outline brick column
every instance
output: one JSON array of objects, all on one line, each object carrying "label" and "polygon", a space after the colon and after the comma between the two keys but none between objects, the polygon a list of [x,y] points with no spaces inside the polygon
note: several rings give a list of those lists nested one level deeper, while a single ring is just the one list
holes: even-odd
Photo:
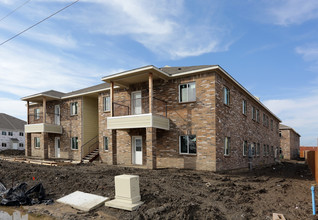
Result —
[{"label": "brick column", "polygon": [[29,114],[30,116],[29,102],[28,100],[27,103],[27,124],[31,123],[30,122],[29,118],[30,118]]},{"label": "brick column", "polygon": [[111,143],[112,162],[113,165],[117,165],[117,131],[115,130],[111,130],[111,142],[113,143]]},{"label": "brick column", "polygon": [[31,147],[32,149],[31,142],[31,133],[25,133],[25,156],[27,157],[31,156]]},{"label": "brick column", "polygon": [[46,132],[42,132],[41,134],[40,141],[40,145],[43,150],[43,154],[42,154],[43,159],[47,159],[48,157],[48,133]]},{"label": "brick column", "polygon": [[43,97],[43,123],[46,123],[46,97]]},{"label": "brick column", "polygon": [[146,165],[148,169],[155,169],[157,168],[156,159],[156,128],[152,128],[152,127],[150,128],[146,128]]}]

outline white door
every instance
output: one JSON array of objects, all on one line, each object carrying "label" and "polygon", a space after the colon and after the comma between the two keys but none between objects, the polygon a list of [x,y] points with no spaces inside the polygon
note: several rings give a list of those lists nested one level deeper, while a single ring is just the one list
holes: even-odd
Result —
[{"label": "white door", "polygon": [[135,91],[134,93],[133,91],[131,97],[132,101],[131,99],[132,107],[131,105],[132,111],[132,115],[134,115],[141,114],[142,112],[142,100],[141,91]]},{"label": "white door", "polygon": [[59,105],[55,105],[55,123],[56,125],[60,125],[60,106]]},{"label": "white door", "polygon": [[142,164],[142,137],[140,136],[133,136],[132,139],[132,149],[133,147],[132,151],[133,153],[132,155],[133,159],[132,157],[133,164],[143,165]]},{"label": "white door", "polygon": [[56,158],[60,158],[60,137],[55,137],[55,156]]},{"label": "white door", "polygon": [[12,148],[16,150],[18,149],[18,143],[12,143]]}]

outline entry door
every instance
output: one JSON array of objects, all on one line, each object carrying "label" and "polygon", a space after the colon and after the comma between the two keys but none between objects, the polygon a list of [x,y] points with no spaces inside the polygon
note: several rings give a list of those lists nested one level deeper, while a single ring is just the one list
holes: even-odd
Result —
[{"label": "entry door", "polygon": [[18,149],[18,143],[12,143],[12,148],[16,150]]},{"label": "entry door", "polygon": [[55,137],[55,156],[56,158],[60,158],[60,137]]},{"label": "entry door", "polygon": [[141,114],[142,112],[142,100],[141,91],[135,91],[137,92],[132,92],[131,98],[132,100],[131,99],[132,107],[131,105],[132,110],[132,114],[134,115]]},{"label": "entry door", "polygon": [[132,146],[133,150],[132,148],[133,155],[132,153],[133,159],[132,157],[133,164],[143,165],[142,164],[142,137],[140,136],[133,136],[132,139]]},{"label": "entry door", "polygon": [[60,125],[60,106],[59,105],[55,105],[55,123],[56,125]]}]

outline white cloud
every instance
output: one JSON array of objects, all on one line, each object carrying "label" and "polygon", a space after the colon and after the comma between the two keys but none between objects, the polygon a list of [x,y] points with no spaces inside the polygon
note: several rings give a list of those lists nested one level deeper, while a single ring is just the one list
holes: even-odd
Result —
[{"label": "white cloud", "polygon": [[281,118],[283,124],[287,125],[294,128],[301,136],[301,145],[316,145],[318,136],[318,94],[314,93],[307,97],[300,98],[294,99],[270,100],[264,101],[264,104],[270,109],[279,117]]},{"label": "white cloud", "polygon": [[270,4],[270,9],[269,7],[268,11],[272,17],[270,18],[275,24],[279,25],[286,26],[294,24],[300,24],[309,20],[316,19],[318,18],[318,1],[316,0],[277,0],[279,1],[270,2],[270,3],[266,2],[266,4]]},{"label": "white cloud", "polygon": [[26,120],[27,113],[25,104],[27,103],[17,100],[6,98],[1,98],[0,96],[0,111],[1,113],[5,113],[21,119],[24,120]]}]

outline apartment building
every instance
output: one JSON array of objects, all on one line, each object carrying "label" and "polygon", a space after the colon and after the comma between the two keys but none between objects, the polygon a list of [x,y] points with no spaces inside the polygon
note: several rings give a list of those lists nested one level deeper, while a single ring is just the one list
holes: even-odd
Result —
[{"label": "apartment building", "polygon": [[138,166],[151,169],[162,168],[181,168],[216,171],[242,168],[246,168],[250,165],[259,166],[274,163],[280,143],[279,132],[279,119],[273,113],[223,69],[217,65],[210,65],[183,67],[167,67],[159,68],[151,65],[107,76],[101,79],[106,83],[69,93],[62,93],[55,91],[49,91],[29,96],[21,100],[27,101],[28,111],[28,125],[26,125],[26,155],[44,158],[64,158],[76,160],[80,160],[95,148],[99,146],[99,159],[103,162],[111,165]]},{"label": "apartment building", "polygon": [[280,141],[280,145],[282,153],[284,159],[289,159],[289,160],[298,158],[300,154],[300,134],[298,133],[292,128],[288,126],[281,124],[280,123],[279,129]]},{"label": "apartment building", "polygon": [[104,77],[102,80],[110,84],[110,89],[99,94],[99,128],[100,158],[102,162],[110,164],[143,166],[151,169],[162,168],[184,168],[217,171],[242,168],[246,168],[251,164],[258,166],[274,163],[279,145],[279,119],[255,97],[218,65],[209,65],[205,66],[177,67],[168,67],[158,68],[154,66],[147,66]]},{"label": "apartment building", "polygon": [[27,102],[28,123],[25,127],[26,137],[26,156],[31,157],[36,157],[45,159],[50,158],[59,159],[57,158],[81,161],[87,155],[98,148],[98,93],[110,88],[106,82],[98,85],[68,93],[64,93],[52,90],[32,95],[22,98],[22,100]]},{"label": "apartment building", "polygon": [[22,120],[6,114],[4,113],[0,113],[0,145],[0,151],[5,150],[11,149],[18,150],[24,150],[25,148],[24,126],[26,122]]}]

